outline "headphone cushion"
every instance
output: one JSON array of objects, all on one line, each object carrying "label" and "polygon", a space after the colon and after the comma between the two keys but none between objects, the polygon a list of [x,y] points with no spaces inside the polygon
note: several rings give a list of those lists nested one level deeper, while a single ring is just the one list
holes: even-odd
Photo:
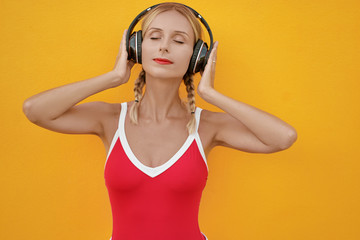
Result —
[{"label": "headphone cushion", "polygon": [[137,47],[137,62],[141,64],[142,64],[142,31],[140,31],[142,30],[138,31],[136,35],[137,37],[136,41]]},{"label": "headphone cushion", "polygon": [[129,38],[129,42],[128,57],[129,60],[134,60],[132,61],[136,62],[136,34],[134,31]]},{"label": "headphone cushion", "polygon": [[206,55],[208,50],[207,44],[203,41],[199,39],[195,45],[194,47],[193,54],[191,58],[188,70],[191,73],[196,73],[203,69],[205,64],[204,65]]},{"label": "headphone cushion", "polygon": [[141,63],[141,52],[142,38],[142,34],[141,29],[140,31],[134,32],[131,35],[129,41],[129,49],[128,54],[129,54],[128,58],[130,61],[130,59],[134,61],[136,63]]}]

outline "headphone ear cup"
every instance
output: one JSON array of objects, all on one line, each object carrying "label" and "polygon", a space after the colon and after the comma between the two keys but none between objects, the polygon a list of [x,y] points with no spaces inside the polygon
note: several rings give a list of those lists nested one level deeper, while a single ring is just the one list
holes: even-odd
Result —
[{"label": "headphone ear cup", "polygon": [[193,52],[193,54],[191,58],[188,70],[191,73],[196,73],[200,71],[200,70],[204,70],[205,64],[205,59],[208,51],[208,47],[206,43],[199,39],[195,45]]},{"label": "headphone ear cup", "polygon": [[134,60],[132,61],[136,62],[136,38],[135,34],[137,33],[133,32],[130,36],[128,41],[129,41],[128,58],[128,60]]},{"label": "headphone ear cup", "polygon": [[142,32],[140,29],[137,33],[137,42],[136,40],[137,46],[137,62],[141,64],[142,64]]},{"label": "headphone ear cup", "polygon": [[140,30],[141,31],[133,32],[131,35],[129,41],[129,49],[128,53],[129,55],[128,59],[130,60],[130,59],[134,61],[136,63],[141,63],[141,54],[142,36],[142,31]]}]

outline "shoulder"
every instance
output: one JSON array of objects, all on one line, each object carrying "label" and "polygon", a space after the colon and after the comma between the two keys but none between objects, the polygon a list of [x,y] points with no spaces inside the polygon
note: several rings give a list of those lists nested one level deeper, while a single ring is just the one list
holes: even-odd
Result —
[{"label": "shoulder", "polygon": [[200,122],[199,124],[208,131],[212,131],[214,135],[218,133],[221,129],[225,127],[226,125],[229,126],[229,123],[233,123],[238,122],[236,119],[229,114],[224,112],[219,112],[211,111],[206,109],[202,109],[200,116]]},{"label": "shoulder", "polygon": [[242,132],[246,131],[246,127],[239,121],[229,114],[225,112],[216,112],[204,109],[201,112],[199,127],[199,133],[208,138],[212,140],[208,143],[211,148],[218,145],[222,145],[223,139],[228,133],[237,132]]},{"label": "shoulder", "polygon": [[111,103],[100,101],[96,101],[92,102],[86,103],[92,111],[93,109],[93,114],[102,114],[97,117],[103,118],[107,118],[107,117],[115,115],[120,112],[121,108],[121,103]]},{"label": "shoulder", "polygon": [[103,141],[105,145],[106,146],[110,144],[111,143],[111,139],[118,126],[118,122],[121,110],[121,103],[114,103],[100,102],[100,101],[95,103],[98,110],[97,113],[98,114],[102,116],[99,116],[103,131],[100,137]]},{"label": "shoulder", "polygon": [[213,125],[213,127],[216,125],[220,124],[225,121],[226,121],[227,118],[229,118],[228,114],[227,114],[223,112],[216,112],[205,109],[202,109],[200,116],[200,121],[203,125],[203,123],[210,125]]},{"label": "shoulder", "polygon": [[204,147],[206,153],[210,152],[210,150],[218,144],[215,140],[218,130],[219,123],[223,122],[224,113],[220,112],[215,112],[210,110],[204,109],[203,108],[200,114],[199,129],[198,131],[201,139],[203,143]]},{"label": "shoulder", "polygon": [[[122,107],[122,103],[111,103],[101,102],[103,103],[99,104],[99,107],[104,108],[102,109],[103,115],[103,120],[105,124],[111,122],[115,122],[117,123],[120,116],[120,114]],[[126,105],[126,102],[125,103]]]},{"label": "shoulder", "polygon": [[207,110],[204,109],[201,114],[201,118],[200,122],[204,122],[212,128],[215,133],[216,134],[221,133],[219,132],[238,130],[239,131],[248,131],[248,128],[240,121],[231,115],[225,112],[215,112]]},{"label": "shoulder", "polygon": [[89,117],[91,117],[96,118],[99,123],[100,123],[102,127],[106,132],[106,130],[110,125],[110,129],[114,124],[117,125],[117,123],[121,110],[121,103],[110,103],[102,101],[95,101],[91,102],[83,103],[82,106],[89,113]]}]

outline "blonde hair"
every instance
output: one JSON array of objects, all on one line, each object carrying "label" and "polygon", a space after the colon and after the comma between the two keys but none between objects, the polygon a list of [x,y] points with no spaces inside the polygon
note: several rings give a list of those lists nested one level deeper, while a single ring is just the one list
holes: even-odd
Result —
[{"label": "blonde hair", "polygon": [[[191,25],[194,32],[195,39],[194,46],[198,39],[202,39],[202,30],[200,22],[197,19],[194,14],[190,9],[183,5],[178,3],[166,2],[168,3],[162,3],[157,6],[149,11],[144,17],[141,25],[143,38],[149,26],[155,17],[159,14],[163,12],[171,10],[175,10],[187,18]],[[187,104],[182,99],[182,104],[186,106],[189,113],[194,113],[191,114],[191,118],[187,124],[188,133],[191,134],[195,131],[196,126],[195,111],[195,93],[194,82],[193,78],[194,74],[188,72],[183,76],[183,80],[186,87],[187,95]],[[143,95],[143,88],[146,82],[144,69],[143,68],[138,77],[135,81],[134,91],[135,95],[135,100],[134,104],[130,107],[130,122],[136,125],[138,124],[138,116],[139,108]]]}]

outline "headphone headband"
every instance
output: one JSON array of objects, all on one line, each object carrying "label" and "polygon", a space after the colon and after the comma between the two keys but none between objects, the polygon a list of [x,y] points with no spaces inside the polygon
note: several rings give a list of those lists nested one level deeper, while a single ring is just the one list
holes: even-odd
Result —
[{"label": "headphone headband", "polygon": [[[144,10],[134,18],[128,29],[126,39],[126,46],[127,52],[129,49],[129,38],[132,32],[136,25],[147,12],[161,4],[161,3],[152,6]],[[196,11],[190,7],[180,3],[177,3],[186,7],[191,10],[194,14],[196,18],[198,18],[205,27],[207,30],[210,37],[210,47],[208,53],[210,53],[213,47],[213,37],[212,32],[209,26],[204,18]]]}]

